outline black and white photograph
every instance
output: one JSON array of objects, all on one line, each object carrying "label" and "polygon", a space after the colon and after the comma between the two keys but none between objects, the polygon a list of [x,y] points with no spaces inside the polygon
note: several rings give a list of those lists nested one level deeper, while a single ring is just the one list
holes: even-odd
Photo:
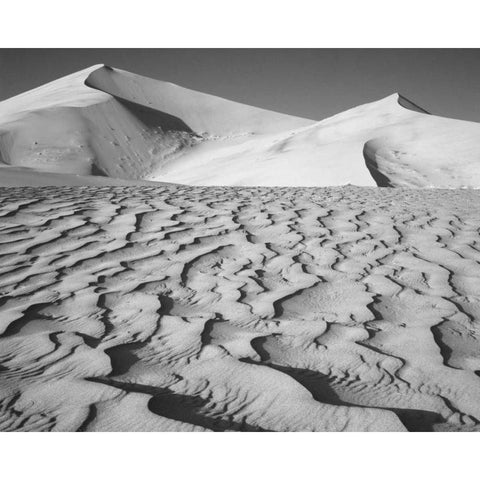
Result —
[{"label": "black and white photograph", "polygon": [[[250,46],[208,45],[134,45],[126,28],[123,46],[67,44],[0,45],[0,435],[6,443],[30,432],[45,432],[36,442],[57,433],[151,433],[149,443],[178,432],[201,445],[207,432],[249,432],[254,441],[269,443],[269,437],[257,433],[326,433],[326,444],[335,432],[397,432],[405,444],[420,431],[455,443],[455,434],[480,432],[480,48],[465,46],[357,45]],[[217,442],[228,443],[230,437],[215,435]],[[181,456],[188,464],[189,448]]]}]

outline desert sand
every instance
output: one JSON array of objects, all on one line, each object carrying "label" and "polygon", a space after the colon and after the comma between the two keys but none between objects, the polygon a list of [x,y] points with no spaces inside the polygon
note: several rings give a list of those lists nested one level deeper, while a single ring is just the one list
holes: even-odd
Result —
[{"label": "desert sand", "polygon": [[1,191],[1,317],[1,430],[251,430],[255,431],[392,430],[477,430],[480,411],[479,299],[480,253],[478,234],[480,193],[474,191],[386,189],[346,187],[320,189],[163,187],[3,188]]},{"label": "desert sand", "polygon": [[480,429],[480,199],[480,124],[434,116],[397,94],[320,121],[297,118],[244,105],[104,66],[95,66],[0,103],[0,431],[475,431]]}]

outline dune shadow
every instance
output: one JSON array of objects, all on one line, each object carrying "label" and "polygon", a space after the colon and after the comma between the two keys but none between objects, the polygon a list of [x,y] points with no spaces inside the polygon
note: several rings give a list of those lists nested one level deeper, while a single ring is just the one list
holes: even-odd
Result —
[{"label": "dune shadow", "polygon": [[31,322],[36,321],[44,321],[48,322],[52,320],[50,317],[41,313],[43,309],[50,306],[50,303],[39,303],[30,306],[25,309],[21,317],[11,322],[0,337],[6,337],[15,335],[20,334],[25,327]]},{"label": "dune shadow", "polygon": [[114,72],[113,68],[106,65],[89,74],[84,83],[87,87],[107,93],[111,96],[137,118],[148,127],[152,128],[156,128],[160,127],[165,130],[181,131],[193,134],[193,130],[182,120],[175,116],[154,108],[149,107],[143,103],[140,103],[129,100],[120,95],[114,93],[96,85],[96,76],[99,72],[104,71]]},{"label": "dune shadow", "polygon": [[161,128],[166,131],[178,131],[193,134],[193,131],[184,121],[177,117],[155,109],[123,99],[119,97],[114,97],[118,102],[136,117],[145,125],[150,128]]},{"label": "dune shadow", "polygon": [[321,373],[310,369],[293,367],[275,364],[270,362],[270,356],[263,346],[267,337],[257,337],[251,341],[252,346],[261,358],[260,363],[247,358],[241,360],[247,363],[266,366],[274,369],[288,375],[309,391],[315,400],[324,403],[338,406],[368,408],[372,409],[377,408],[383,410],[388,410],[396,414],[408,431],[418,432],[423,431],[423,432],[434,431],[435,425],[446,423],[440,414],[428,410],[385,407],[378,407],[367,405],[362,405],[344,401],[340,398],[334,389],[330,386],[331,381],[327,375]]},{"label": "dune shadow", "polygon": [[197,395],[187,395],[175,393],[169,388],[126,382],[117,381],[107,377],[98,377],[86,379],[93,382],[105,384],[129,392],[143,393],[152,396],[147,405],[149,410],[156,415],[194,425],[218,432],[229,430],[241,432],[261,432],[268,431],[257,426],[251,425],[245,422],[238,422],[228,418],[216,416],[216,413],[209,413],[210,408],[209,401]]},{"label": "dune shadow", "polygon": [[110,358],[112,369],[111,376],[117,376],[125,374],[129,371],[131,367],[138,363],[140,360],[135,353],[135,350],[141,348],[143,344],[139,342],[120,345],[109,348],[104,351]]},{"label": "dune shadow", "polygon": [[379,169],[375,154],[368,142],[365,142],[363,150],[363,155],[366,166],[370,174],[377,185],[377,187],[394,187],[391,183],[389,178],[379,171]]},{"label": "dune shadow", "polygon": [[421,409],[389,408],[389,410],[395,413],[410,433],[411,432],[431,432],[435,431],[435,426],[446,422],[439,413]]},{"label": "dune shadow", "polygon": [[437,325],[432,326],[430,330],[431,330],[434,340],[438,347],[443,360],[443,364],[448,367],[453,368],[457,368],[450,365],[450,360],[453,354],[453,351],[447,343],[443,341],[444,336],[443,334],[443,330],[445,326],[451,324],[451,322],[445,321]]},{"label": "dune shadow", "polygon": [[396,414],[408,431],[419,432],[425,432],[434,431],[434,426],[445,422],[441,415],[435,412],[426,410],[386,407],[379,407],[368,405],[363,405],[342,401],[330,385],[328,377],[320,373],[308,369],[294,368],[275,365],[269,365],[269,366],[290,376],[303,386],[310,391],[315,400],[325,403],[339,406],[369,408],[377,408],[383,410],[389,410]]}]

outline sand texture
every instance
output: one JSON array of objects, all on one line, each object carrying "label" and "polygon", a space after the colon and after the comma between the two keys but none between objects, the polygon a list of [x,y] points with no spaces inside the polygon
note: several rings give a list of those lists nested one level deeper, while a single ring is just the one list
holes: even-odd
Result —
[{"label": "sand texture", "polygon": [[84,187],[0,188],[0,431],[346,431],[479,430],[480,420],[480,236],[480,192],[469,190],[429,190],[346,187],[330,188],[256,188],[167,186],[88,186]]}]

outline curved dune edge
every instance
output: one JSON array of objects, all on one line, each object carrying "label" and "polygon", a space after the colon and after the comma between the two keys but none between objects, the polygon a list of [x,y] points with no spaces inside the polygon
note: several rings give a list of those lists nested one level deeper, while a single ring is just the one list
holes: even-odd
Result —
[{"label": "curved dune edge", "polygon": [[118,100],[166,113],[180,119],[192,130],[201,135],[216,136],[222,137],[235,135],[271,133],[299,128],[314,124],[316,121],[262,109],[254,106],[243,104],[208,94],[185,88],[175,84],[149,78],[105,65],[90,72],[83,83],[88,87],[110,95]]},{"label": "curved dune edge", "polygon": [[0,291],[0,431],[227,431],[333,431],[478,430],[480,424],[479,285],[478,210],[468,207],[479,202],[479,192],[367,188],[306,189],[88,186],[0,189]]},{"label": "curved dune edge", "polygon": [[416,112],[430,115],[430,113],[426,110],[416,104],[402,95],[398,93],[395,94],[398,96],[398,104],[403,107],[405,108]]}]

